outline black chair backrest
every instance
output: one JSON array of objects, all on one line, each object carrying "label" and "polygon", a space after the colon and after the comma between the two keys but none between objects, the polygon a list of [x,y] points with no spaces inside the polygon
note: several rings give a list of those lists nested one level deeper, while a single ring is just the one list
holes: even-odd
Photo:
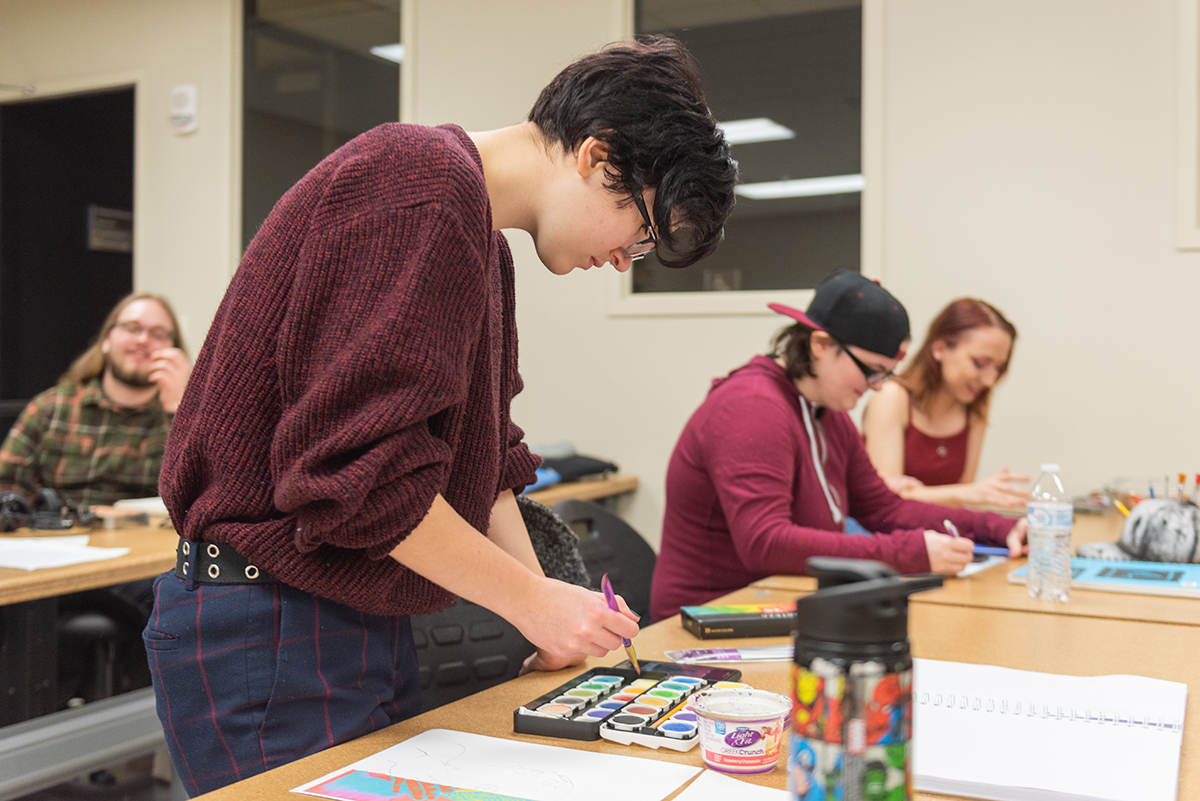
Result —
[{"label": "black chair backrest", "polygon": [[[411,617],[419,664],[423,712],[516,677],[524,660],[536,649],[515,627],[490,610],[460,598],[451,606],[439,612]],[[547,508],[523,496],[518,498],[518,504],[535,552],[546,575],[586,586],[587,573],[576,549],[577,541],[572,531]]]},{"label": "black chair backrest", "polygon": [[410,616],[417,650],[422,697],[422,713],[516,677],[524,659],[534,652],[535,648],[515,627],[490,610],[461,598],[445,609],[431,614]]},{"label": "black chair backrest", "polygon": [[653,549],[627,522],[598,504],[588,501],[570,499],[558,502],[552,510],[568,524],[579,537],[579,550],[593,584],[593,589],[598,589],[601,578],[606,572],[616,593],[622,596],[631,609],[648,621],[650,610],[650,589],[656,558]]}]

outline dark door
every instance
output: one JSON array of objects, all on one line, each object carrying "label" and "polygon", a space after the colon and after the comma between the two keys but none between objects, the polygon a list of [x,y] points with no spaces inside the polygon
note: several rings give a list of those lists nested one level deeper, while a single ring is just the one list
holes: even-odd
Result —
[{"label": "dark door", "polygon": [[0,104],[0,435],[4,434],[28,399],[50,386],[98,332],[105,316],[120,298],[132,291],[132,227],[134,140],[134,89],[128,88],[49,99]]}]

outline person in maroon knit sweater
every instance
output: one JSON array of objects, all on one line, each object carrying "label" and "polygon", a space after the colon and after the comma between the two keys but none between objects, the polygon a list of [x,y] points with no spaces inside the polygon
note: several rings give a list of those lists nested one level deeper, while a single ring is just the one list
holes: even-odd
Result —
[{"label": "person in maroon knit sweater", "polygon": [[[772,574],[803,574],[809,556],[830,556],[875,559],[906,573],[934,571],[953,576],[972,560],[973,542],[1007,546],[1014,557],[1025,552],[1025,521],[902,499],[890,490],[871,464],[858,431],[848,414],[868,388],[880,386],[903,357],[909,338],[908,316],[901,304],[882,287],[855,272],[843,271],[822,280],[807,313],[774,303],[769,307],[798,321],[776,336],[773,351],[714,381],[708,396],[685,426],[668,465],[663,535],[652,584],[651,611],[654,621],[676,614],[683,605],[699,605]],[[873,534],[865,536],[846,534],[844,521],[851,516]],[[944,520],[950,520],[963,536],[959,539],[942,532]]]},{"label": "person in maroon knit sweater", "polygon": [[567,67],[542,91],[526,122],[495,131],[468,133],[456,126],[383,125],[356,138],[320,163],[281,199],[248,248],[215,317],[174,422],[161,474],[160,490],[181,538],[177,569],[156,579],[156,608],[144,635],[162,719],[175,766],[191,794],[208,791],[411,716],[420,706],[410,615],[442,609],[458,595],[501,614],[538,647],[523,669],[558,669],[610,651],[639,630],[631,611],[611,611],[602,595],[542,575],[513,494],[533,481],[536,464],[508,410],[522,386],[517,366],[513,261],[501,229],[518,227],[532,235],[539,259],[555,275],[610,264],[621,272],[652,249],[666,266],[687,266],[715,249],[732,206],[737,165],[705,102],[696,65],[678,41],[652,38],[610,46]]}]

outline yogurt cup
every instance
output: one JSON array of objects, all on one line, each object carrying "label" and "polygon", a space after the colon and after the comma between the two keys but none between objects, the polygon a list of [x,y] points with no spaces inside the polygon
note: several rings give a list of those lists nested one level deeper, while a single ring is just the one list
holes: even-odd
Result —
[{"label": "yogurt cup", "polygon": [[690,710],[696,714],[700,732],[699,741],[702,759],[708,767],[724,772],[742,774],[758,773],[773,770],[778,760],[785,721],[791,710],[791,699],[779,694],[748,688],[744,689],[712,689],[699,692],[691,699]]}]

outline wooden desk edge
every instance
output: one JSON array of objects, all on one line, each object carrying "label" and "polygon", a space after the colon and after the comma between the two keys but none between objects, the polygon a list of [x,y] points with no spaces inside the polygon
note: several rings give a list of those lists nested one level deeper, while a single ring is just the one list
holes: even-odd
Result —
[{"label": "wooden desk edge", "polygon": [[[174,567],[177,536],[173,530],[156,526],[136,526],[111,530],[99,529],[67,530],[60,535],[88,534],[91,545],[101,547],[127,547],[131,549],[127,554],[111,559],[29,571],[6,568],[0,569],[0,606],[21,603],[153,577]],[[18,531],[13,536],[27,536],[26,532]]]},{"label": "wooden desk edge", "polygon": [[615,474],[606,478],[597,480],[586,480],[560,483],[542,490],[527,493],[525,496],[546,506],[552,506],[563,499],[593,500],[633,491],[639,486],[639,478],[635,475]]}]

